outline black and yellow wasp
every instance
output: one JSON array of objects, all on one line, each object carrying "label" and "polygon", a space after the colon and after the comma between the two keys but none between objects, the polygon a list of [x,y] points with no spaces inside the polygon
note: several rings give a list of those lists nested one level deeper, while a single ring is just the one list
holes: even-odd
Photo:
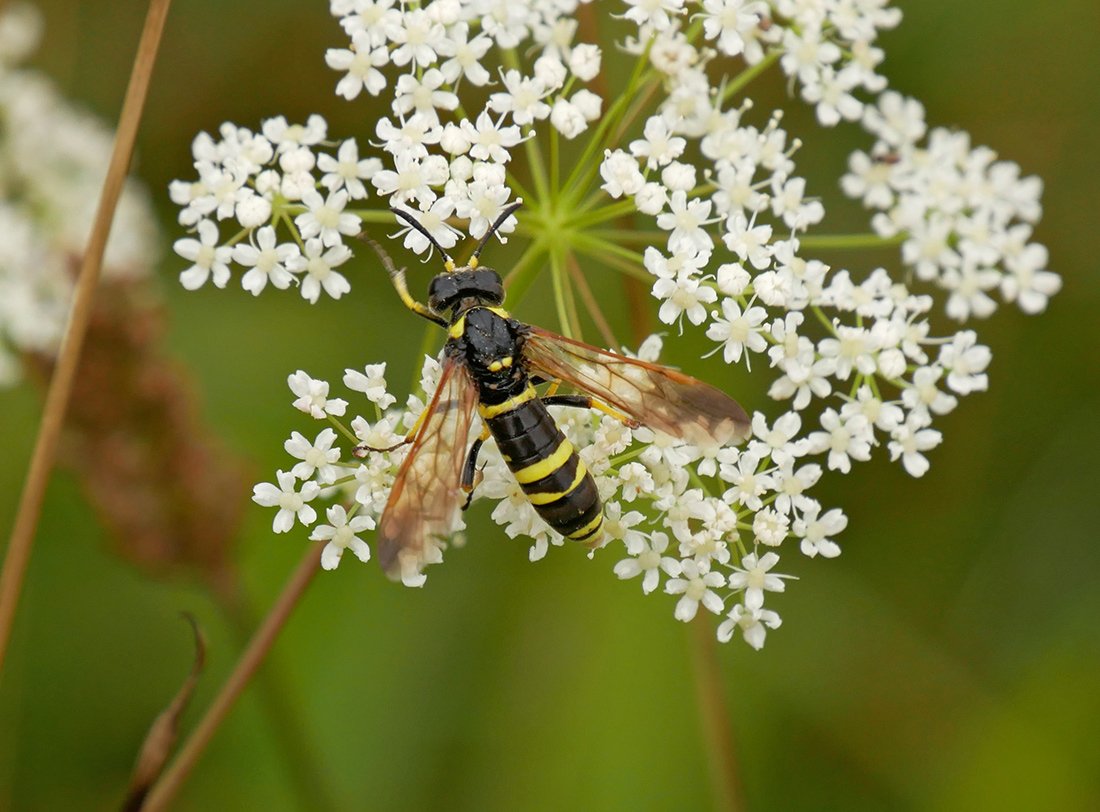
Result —
[{"label": "black and yellow wasp", "polygon": [[[672,369],[621,356],[516,320],[503,309],[504,289],[499,274],[479,264],[479,255],[493,234],[518,207],[518,202],[504,210],[478,244],[466,266],[459,266],[409,212],[394,208],[393,212],[426,238],[443,257],[445,270],[430,283],[427,307],[409,294],[403,269],[398,270],[379,245],[373,243],[402,301],[412,311],[448,330],[436,393],[405,440],[413,444],[399,471],[379,523],[378,558],[389,577],[408,579],[441,558],[440,540],[454,528],[460,508],[468,507],[477,476],[477,460],[482,444],[490,435],[531,504],[549,526],[566,537],[594,548],[602,541],[603,508],[595,482],[575,449],[546,410],[550,404],[598,409],[634,426],[644,425],[696,444],[724,443],[743,439],[750,429],[747,414],[736,402],[717,389]],[[537,393],[536,385],[570,386],[580,394]],[[481,437],[469,444],[475,413],[484,422]],[[375,449],[359,447],[359,455]]]}]

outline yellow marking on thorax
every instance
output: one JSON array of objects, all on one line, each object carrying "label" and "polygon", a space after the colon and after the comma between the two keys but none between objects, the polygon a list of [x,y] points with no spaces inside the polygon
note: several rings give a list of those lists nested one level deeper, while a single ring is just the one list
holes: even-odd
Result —
[{"label": "yellow marking on thorax", "polygon": [[[603,520],[602,511],[591,521],[582,527],[568,534],[568,537],[572,539],[580,539],[592,532],[602,524]],[[589,541],[588,544],[594,543]]]},{"label": "yellow marking on thorax", "polygon": [[534,505],[550,504],[568,496],[579,486],[587,473],[587,469],[583,462],[578,459],[577,471],[574,479],[570,485],[562,492],[546,493],[537,493],[527,494],[529,501]]},{"label": "yellow marking on thorax", "polygon": [[[499,316],[504,319],[510,319],[509,313],[503,307],[474,307],[464,313],[449,329],[449,334],[451,338],[457,339],[462,337],[465,329],[465,319],[467,314],[473,310],[478,309],[484,309]],[[511,365],[511,360],[503,365],[506,367]]]},{"label": "yellow marking on thorax", "polygon": [[520,405],[533,399],[536,397],[536,389],[528,383],[528,387],[521,393],[499,404],[491,404],[479,403],[478,408],[480,416],[484,419],[492,418],[505,413],[514,409]]},{"label": "yellow marking on thorax", "polygon": [[564,439],[555,450],[547,457],[523,468],[513,472],[518,483],[527,484],[540,480],[554,473],[568,461],[574,453],[574,447],[568,439]]},{"label": "yellow marking on thorax", "polygon": [[513,361],[513,356],[508,356],[501,359],[491,362],[488,367],[491,372],[498,372],[506,368],[511,368]]}]

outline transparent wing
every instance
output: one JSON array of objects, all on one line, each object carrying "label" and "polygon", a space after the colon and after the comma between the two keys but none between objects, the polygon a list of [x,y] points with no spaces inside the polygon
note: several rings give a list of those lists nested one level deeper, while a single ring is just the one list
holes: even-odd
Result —
[{"label": "transparent wing", "polygon": [[441,540],[453,530],[462,500],[461,476],[477,399],[477,391],[464,365],[448,357],[443,363],[439,384],[407,456],[398,473],[380,521],[378,535],[378,558],[387,576],[415,586],[422,582],[421,570],[426,565],[442,560]]},{"label": "transparent wing", "polygon": [[670,368],[629,358],[585,344],[533,326],[528,326],[524,354],[530,366],[545,377],[561,380],[621,411],[644,425],[695,444],[728,443],[745,439],[751,432],[750,420],[743,408],[723,392],[699,380]]}]

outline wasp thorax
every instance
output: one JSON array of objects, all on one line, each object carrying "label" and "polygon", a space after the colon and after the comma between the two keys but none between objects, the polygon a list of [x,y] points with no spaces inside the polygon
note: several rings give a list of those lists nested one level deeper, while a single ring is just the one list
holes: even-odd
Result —
[{"label": "wasp thorax", "polygon": [[436,276],[432,281],[429,290],[429,305],[432,310],[441,313],[447,311],[463,299],[475,299],[479,304],[500,305],[504,299],[504,290],[500,276],[493,270],[486,268],[464,269]]}]

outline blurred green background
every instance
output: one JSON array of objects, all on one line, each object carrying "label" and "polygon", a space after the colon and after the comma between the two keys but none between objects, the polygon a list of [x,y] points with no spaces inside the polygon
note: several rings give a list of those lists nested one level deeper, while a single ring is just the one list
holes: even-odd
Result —
[{"label": "blurred green background", "polygon": [[[906,20],[883,39],[892,86],[924,100],[930,123],[959,126],[1046,182],[1044,219],[1036,232],[1066,284],[1045,315],[1033,319],[1006,307],[978,329],[994,353],[990,392],[973,396],[939,424],[946,438],[921,481],[880,460],[823,484],[821,498],[851,516],[839,561],[788,561],[802,579],[772,603],[786,621],[760,654],[737,642],[718,651],[748,809],[1100,809],[1100,475],[1097,236],[1100,10],[1095,0],[1052,3],[916,0],[900,4]],[[352,559],[317,579],[270,657],[268,678],[303,728],[285,748],[260,693],[250,689],[217,736],[177,803],[180,809],[707,809],[711,798],[693,684],[689,630],[672,619],[673,601],[614,578],[611,555],[589,562],[574,549],[556,549],[540,564],[482,520],[421,591],[399,588]],[[417,355],[422,328],[400,307],[382,275],[354,266],[352,296],[311,307],[295,296],[178,288],[170,243],[180,235],[164,190],[172,178],[191,178],[190,139],[228,119],[253,128],[264,116],[325,114],[333,137],[373,135],[371,106],[337,100],[323,54],[343,39],[321,2],[187,0],[173,8],[139,140],[138,173],[150,184],[163,216],[166,256],[159,273],[170,316],[169,349],[190,371],[210,424],[263,481],[286,461],[280,445],[289,431],[313,426],[291,408],[285,377],[299,367],[335,381],[343,369],[386,359],[394,388],[401,389]],[[240,642],[216,604],[189,579],[151,580],[114,555],[72,476],[60,473],[51,483],[0,696],[0,809],[75,809],[116,807],[146,726],[173,694],[190,664],[191,645],[178,611],[194,612],[209,635],[208,667],[185,724],[192,725],[234,662]],[[46,40],[35,61],[68,95],[114,121],[145,10],[142,2],[46,2]],[[272,536],[269,510],[249,506],[237,558],[255,612],[267,607],[303,552],[306,533]],[[26,387],[0,394],[0,527],[10,528],[42,396]],[[849,151],[863,142],[854,130],[820,133],[803,110],[785,123],[808,142],[799,164],[829,206]],[[755,86],[759,110],[784,100],[783,82],[775,75]],[[609,301],[621,300],[618,276],[595,268],[590,283]],[[702,341],[671,359],[718,378],[721,365],[695,361]],[[848,231],[859,213],[831,207],[824,231]],[[554,324],[534,294],[516,310],[521,318]],[[627,335],[625,312],[613,304],[613,321]]]}]

